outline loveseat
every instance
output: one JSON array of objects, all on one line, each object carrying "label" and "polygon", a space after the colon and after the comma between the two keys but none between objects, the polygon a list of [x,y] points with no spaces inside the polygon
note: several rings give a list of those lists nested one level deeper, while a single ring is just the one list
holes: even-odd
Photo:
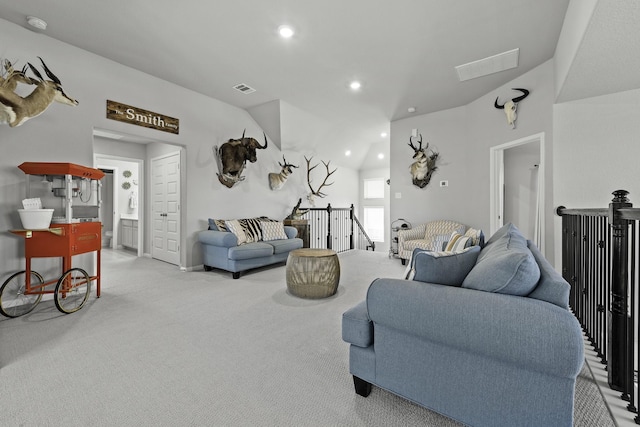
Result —
[{"label": "loveseat", "polygon": [[202,231],[198,234],[198,239],[202,246],[204,268],[208,271],[216,268],[232,272],[234,279],[238,279],[243,271],[286,261],[290,251],[301,248],[303,244],[302,239],[296,237],[297,231],[294,227],[286,226],[280,221],[271,220],[267,218],[252,218],[237,220],[221,220],[209,219],[209,229]]},{"label": "loveseat", "polygon": [[444,241],[446,241],[453,232],[464,234],[467,229],[466,225],[450,220],[434,220],[417,226],[410,229],[400,229],[397,234],[398,242],[398,255],[401,259],[403,266],[410,257],[415,249],[419,249],[436,251],[440,250]]},{"label": "loveseat", "polygon": [[534,244],[526,240],[513,225],[508,224],[495,233],[481,250],[477,245],[456,253],[431,254],[416,249],[407,273],[413,280],[385,278],[377,279],[370,285],[365,300],[342,315],[342,339],[350,344],[349,365],[357,394],[366,397],[374,385],[470,426],[572,426],[575,383],[584,361],[583,338],[579,323],[568,308],[569,286],[545,259]]}]

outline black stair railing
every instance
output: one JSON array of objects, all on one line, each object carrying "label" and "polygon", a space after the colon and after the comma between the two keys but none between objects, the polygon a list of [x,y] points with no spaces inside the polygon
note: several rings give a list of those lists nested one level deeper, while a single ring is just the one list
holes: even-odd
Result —
[{"label": "black stair railing", "polygon": [[[638,398],[635,388],[635,378],[640,361],[640,354],[637,349],[637,343],[640,339],[640,331],[638,327],[638,294],[640,255],[638,248],[640,241],[640,209],[632,207],[625,190],[617,190],[608,208],[568,209],[562,206],[557,209],[557,214],[562,217],[562,266],[563,276],[571,286],[570,297],[570,306],[580,322],[587,337],[603,363],[607,365],[609,388],[622,392],[621,398],[629,402],[627,409],[637,413]],[[640,417],[635,416],[635,423],[640,425]]]},{"label": "black stair railing", "polygon": [[370,250],[375,251],[375,243],[369,237],[355,214],[355,210],[353,204],[348,208],[333,208],[329,203],[326,208],[299,208],[303,211],[307,212],[301,217],[308,220],[310,233],[310,247],[331,249],[340,252],[355,249]]}]

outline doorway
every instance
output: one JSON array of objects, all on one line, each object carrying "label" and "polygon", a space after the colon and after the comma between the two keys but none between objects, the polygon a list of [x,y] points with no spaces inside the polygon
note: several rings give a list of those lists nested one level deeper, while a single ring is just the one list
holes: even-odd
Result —
[{"label": "doorway", "polygon": [[180,169],[181,155],[179,151],[151,159],[151,186],[152,190],[151,198],[152,234],[151,256],[156,259],[180,266],[180,241],[181,219],[180,206],[181,174]]},{"label": "doorway", "polygon": [[544,255],[544,235],[545,223],[544,208],[545,202],[544,179],[545,173],[544,156],[545,150],[544,133],[540,133],[490,148],[490,200],[491,234],[508,222],[514,223],[528,239],[532,240]]}]

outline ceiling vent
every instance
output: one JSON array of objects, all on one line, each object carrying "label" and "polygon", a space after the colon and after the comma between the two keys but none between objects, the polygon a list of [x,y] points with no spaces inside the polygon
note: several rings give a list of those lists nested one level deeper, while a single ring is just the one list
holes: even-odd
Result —
[{"label": "ceiling vent", "polygon": [[455,67],[459,80],[464,81],[510,69],[518,67],[519,52],[519,48],[517,48],[512,50],[461,65]]},{"label": "ceiling vent", "polygon": [[234,86],[233,87],[233,88],[245,94],[247,94],[252,93],[256,91],[255,89],[245,84],[238,84]]}]

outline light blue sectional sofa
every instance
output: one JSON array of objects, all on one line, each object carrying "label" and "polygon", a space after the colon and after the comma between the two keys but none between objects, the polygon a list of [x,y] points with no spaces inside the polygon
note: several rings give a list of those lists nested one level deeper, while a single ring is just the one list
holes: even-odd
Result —
[{"label": "light blue sectional sofa", "polygon": [[[260,237],[249,243],[239,244],[238,236],[228,231],[220,231],[213,220],[209,220],[209,229],[202,231],[198,234],[198,239],[202,247],[204,269],[209,271],[213,268],[225,270],[233,273],[233,278],[238,280],[241,272],[252,269],[286,261],[290,251],[301,248],[303,244],[302,239],[296,237],[297,231],[294,227],[282,226],[285,234],[281,238],[265,240]],[[262,235],[258,230],[257,234]]]},{"label": "light blue sectional sofa", "polygon": [[349,363],[357,394],[366,397],[375,385],[470,426],[568,426],[572,426],[575,382],[584,362],[582,330],[568,307],[569,286],[544,258],[535,245],[527,241],[513,225],[508,224],[493,235],[481,250],[477,246],[455,254],[426,254],[417,250],[413,254],[410,276],[424,281],[383,278],[375,280],[369,287],[365,300],[343,314],[342,339],[350,344]]}]

